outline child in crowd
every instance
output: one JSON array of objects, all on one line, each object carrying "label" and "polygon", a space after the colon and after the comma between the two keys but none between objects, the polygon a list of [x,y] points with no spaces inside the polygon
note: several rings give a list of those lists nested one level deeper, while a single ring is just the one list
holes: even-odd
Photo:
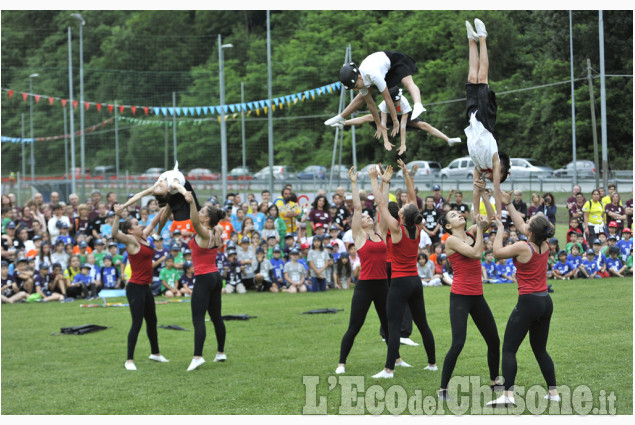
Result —
[{"label": "child in crowd", "polygon": [[108,211],[108,212],[105,219],[106,223],[102,225],[100,230],[101,238],[105,239],[109,239],[112,238],[112,226],[115,219],[115,215],[113,211]]},{"label": "child in crowd", "polygon": [[565,250],[561,250],[558,254],[558,262],[554,264],[552,271],[552,277],[555,279],[568,280],[575,276],[576,269],[574,265],[567,261],[567,254]]},{"label": "child in crowd", "polygon": [[575,267],[575,271],[574,276],[577,277],[585,277],[581,270],[582,260],[582,256],[581,258],[580,252],[577,245],[573,245],[571,248],[571,253],[567,257],[567,261],[571,263]]},{"label": "child in crowd", "polygon": [[[616,247],[617,249],[617,237],[612,235],[608,237],[607,241],[608,241],[607,245],[602,248],[602,251],[608,259],[609,255],[610,257],[610,251],[609,253],[610,248]],[[619,253],[619,249],[618,247],[618,251]]]},{"label": "child in crowd", "polygon": [[113,266],[118,267],[120,266],[122,262],[123,256],[119,254],[119,251],[118,246],[116,242],[113,241],[108,243],[108,250],[110,254],[112,257]]},{"label": "child in crowd", "polygon": [[331,260],[327,252],[324,250],[322,237],[317,236],[313,238],[312,244],[312,248],[309,252],[307,260],[309,266],[311,283],[311,288],[313,292],[326,291],[326,278],[325,274]]},{"label": "child in crowd", "polygon": [[285,263],[281,256],[281,251],[280,246],[276,244],[272,249],[272,256],[269,260],[271,265],[271,278],[272,282],[278,286],[278,290],[282,290],[286,289],[286,285],[285,281],[284,272]]},{"label": "child in crowd", "polygon": [[607,270],[611,276],[620,277],[624,277],[624,274],[628,267],[623,263],[619,257],[620,255],[620,249],[614,246],[609,249],[609,253],[610,257],[606,259]]},{"label": "child in crowd", "polygon": [[94,243],[94,250],[92,254],[94,255],[96,263],[98,267],[102,267],[103,265],[103,260],[104,256],[108,253],[104,250],[105,245],[103,239],[97,239]]},{"label": "child in crowd", "polygon": [[421,280],[422,286],[442,286],[440,275],[435,273],[435,268],[433,262],[429,260],[425,253],[421,253],[418,255],[417,266],[418,274]]},{"label": "child in crowd", "polygon": [[90,276],[91,266],[86,263],[80,265],[80,273],[75,274],[73,281],[73,285],[79,288],[81,292],[81,297],[87,299],[93,299],[97,298],[97,294],[96,287],[95,283]]},{"label": "child in crowd", "polygon": [[237,257],[240,264],[244,266],[244,271],[242,275],[242,283],[246,289],[253,289],[255,284],[254,283],[254,277],[253,268],[256,261],[255,253],[251,246],[249,237],[245,236],[241,239],[239,248],[237,250]]},{"label": "child in crowd", "polygon": [[279,241],[279,235],[278,231],[275,226],[275,219],[271,216],[267,216],[265,221],[263,230],[260,232],[263,240],[267,240],[267,243],[270,244],[269,239],[273,235],[277,244]]},{"label": "child in crowd", "polygon": [[226,280],[225,293],[230,294],[236,292],[240,294],[246,293],[246,289],[241,278],[245,272],[245,266],[238,260],[237,251],[234,249],[229,249],[227,252],[228,263],[225,267],[224,272],[224,276]]},{"label": "child in crowd", "polygon": [[[327,244],[324,244],[324,249],[327,254],[329,259],[327,263],[328,264],[325,273],[326,283],[327,289],[335,289],[334,276],[334,271],[335,261],[333,254],[333,249],[334,245],[331,243]],[[296,247],[301,255],[302,253],[300,249]],[[300,262],[300,258],[298,261]]]},{"label": "child in crowd", "polygon": [[123,287],[118,267],[113,265],[113,259],[110,254],[106,254],[103,258],[103,266],[100,270],[100,278],[102,283],[103,289],[122,289]]},{"label": "child in crowd", "polygon": [[603,278],[609,277],[609,274],[606,269],[606,257],[602,251],[601,241],[597,238],[593,241],[592,248],[595,254],[595,261],[598,267],[598,275]]},{"label": "child in crowd", "polygon": [[[93,253],[87,254],[87,260],[86,262],[90,267],[89,275],[93,283],[95,283],[97,293],[102,289],[101,275],[99,266],[97,266],[95,257]],[[96,296],[97,294],[95,294],[95,298]]]},{"label": "child in crowd", "polygon": [[179,276],[178,270],[174,266],[174,258],[170,255],[168,255],[165,260],[165,267],[161,271],[159,277],[161,281],[162,285],[162,290],[165,296],[169,298],[172,297],[177,297],[181,295],[181,293],[178,288],[178,284]]},{"label": "child in crowd", "polygon": [[33,293],[34,283],[34,271],[28,269],[28,259],[24,257],[20,257],[17,261],[14,272],[13,273],[13,277],[17,285],[19,292],[24,291],[29,295]]},{"label": "child in crowd", "polygon": [[622,261],[626,262],[632,250],[633,246],[633,242],[631,238],[632,232],[630,228],[627,227],[622,230],[622,239],[616,242],[616,245],[619,249],[622,257]]},{"label": "child in crowd", "polygon": [[568,231],[567,238],[571,241],[567,243],[565,247],[567,254],[571,253],[571,249],[574,245],[578,247],[578,252],[583,252],[584,248],[583,244],[580,241],[582,235],[577,227],[576,229],[572,229]]},{"label": "child in crowd", "polygon": [[183,274],[180,278],[179,282],[180,290],[183,295],[187,297],[191,296],[193,291],[195,282],[194,267],[192,262],[188,261],[183,264]]},{"label": "child in crowd", "polygon": [[258,292],[278,292],[278,286],[272,284],[270,271],[271,271],[271,262],[266,258],[264,249],[261,247],[257,247],[255,251],[256,260],[253,269],[255,286]]},{"label": "child in crowd", "polygon": [[450,263],[447,259],[445,252],[439,256],[438,260],[442,262],[443,268],[443,273],[441,277],[441,281],[443,285],[451,286],[453,282],[453,271],[452,267]]},{"label": "child in crowd", "polygon": [[614,236],[618,241],[621,239],[619,234],[618,231],[619,230],[617,222],[613,221],[610,221],[607,226],[608,232],[608,237]]},{"label": "child in crowd", "polygon": [[64,250],[65,246],[64,242],[60,240],[57,240],[54,246],[54,251],[51,255],[51,261],[54,263],[59,263],[64,271],[67,267],[70,256]]},{"label": "child in crowd", "polygon": [[580,270],[581,274],[588,279],[599,278],[603,278],[599,274],[599,268],[597,263],[595,260],[595,254],[594,250],[590,248],[586,253],[586,259],[582,263]]},{"label": "child in crowd", "polygon": [[19,289],[14,276],[9,273],[9,267],[8,262],[3,260],[1,267],[1,302],[13,304],[19,302],[28,298],[29,294],[25,291]]},{"label": "child in crowd", "polygon": [[280,248],[277,242],[277,234],[276,232],[276,236],[272,235],[267,236],[266,256],[268,260],[271,260],[273,257],[274,250],[276,246]]},{"label": "child in crowd", "polygon": [[494,261],[493,251],[485,251],[485,260],[482,264],[482,279],[483,283],[499,283],[492,280],[496,280],[496,265]]},{"label": "child in crowd", "polygon": [[[45,263],[40,263],[39,272],[34,279],[36,293],[42,297],[41,300],[45,302],[52,301],[64,301],[63,289],[63,275],[60,273],[49,273],[49,264]],[[59,270],[61,273],[61,268]]]},{"label": "child in crowd", "polygon": [[516,283],[515,276],[513,272],[512,266],[509,265],[506,260],[500,259],[496,259],[495,264],[496,276],[499,281],[498,283]]},{"label": "child in crowd", "polygon": [[335,265],[334,269],[335,287],[338,289],[347,289],[351,288],[352,284],[352,271],[349,257],[347,251],[338,256]]},{"label": "child in crowd", "polygon": [[69,234],[69,230],[70,232],[69,226],[66,222],[60,221],[58,221],[56,225],[60,225],[60,233],[56,240],[56,242],[59,240],[63,241],[64,245],[69,244],[75,245],[75,241]]},{"label": "child in crowd", "polygon": [[[295,248],[290,251],[290,261],[285,264],[284,269],[284,277],[288,285],[286,292],[290,293],[294,293],[298,292],[302,293],[307,291],[307,288],[305,284],[306,278],[306,270],[298,261],[299,255],[299,251]],[[317,292],[314,288],[313,292]],[[317,282],[312,285],[315,286]],[[324,287],[323,292],[325,289],[325,284]]]}]

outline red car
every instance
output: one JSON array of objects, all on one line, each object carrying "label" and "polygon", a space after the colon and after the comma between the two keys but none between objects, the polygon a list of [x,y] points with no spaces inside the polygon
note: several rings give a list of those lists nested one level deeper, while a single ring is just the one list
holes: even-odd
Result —
[{"label": "red car", "polygon": [[186,176],[186,179],[191,181],[204,180],[219,180],[221,176],[219,173],[212,172],[211,170],[203,168],[196,168],[191,170]]}]

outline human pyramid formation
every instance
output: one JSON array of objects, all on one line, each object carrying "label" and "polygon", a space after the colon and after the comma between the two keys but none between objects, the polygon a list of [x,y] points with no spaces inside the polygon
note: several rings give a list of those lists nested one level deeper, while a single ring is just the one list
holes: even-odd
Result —
[{"label": "human pyramid formation", "polygon": [[[454,271],[450,300],[450,318],[452,329],[452,344],[443,364],[439,398],[448,400],[448,383],[466,338],[467,318],[470,314],[488,346],[487,360],[492,387],[502,385],[505,393],[489,404],[499,406],[514,405],[513,387],[516,373],[516,352],[528,332],[533,351],[549,388],[547,399],[559,402],[553,363],[546,351],[547,336],[553,307],[546,282],[549,247],[547,241],[554,233],[553,225],[541,214],[534,215],[526,224],[514,207],[509,195],[499,189],[509,174],[509,157],[499,151],[493,134],[496,120],[496,99],[488,84],[487,31],[482,21],[475,19],[476,32],[466,20],[469,49],[469,72],[466,86],[468,126],[465,130],[469,153],[474,163],[474,206],[483,198],[488,216],[481,216],[476,208],[473,226],[466,228],[465,216],[451,209],[442,216],[441,224],[451,235],[446,241],[446,253]],[[346,360],[371,304],[375,305],[387,343],[387,356],[384,368],[373,378],[393,378],[395,366],[410,367],[399,355],[399,330],[407,305],[422,337],[428,360],[426,370],[437,371],[434,337],[427,323],[422,287],[417,268],[418,247],[423,217],[416,206],[416,195],[410,171],[400,158],[397,162],[404,173],[408,199],[400,209],[387,201],[393,166],[370,168],[369,175],[379,213],[377,221],[363,213],[357,185],[358,174],[352,167],[349,173],[352,186],[354,212],[351,225],[354,242],[361,264],[360,276],[352,298],[349,326],[341,342],[340,359],[335,374],[345,373]],[[190,219],[196,234],[189,242],[196,278],[191,303],[194,328],[194,355],[188,371],[194,370],[205,362],[202,352],[206,334],[204,318],[207,310],[214,325],[218,346],[215,361],[224,361],[225,328],[221,315],[222,280],[215,261],[218,249],[222,244],[223,227],[218,224],[226,212],[213,206],[200,207],[190,184],[178,170],[178,163],[174,170],[164,173],[152,187],[132,197],[126,204],[113,208],[116,215],[145,195],[154,195],[163,208],[146,228],[142,228],[136,219],[128,219],[119,227],[119,220],[113,220],[112,236],[126,246],[133,272],[126,289],[132,315],[132,326],[128,335],[128,358],[125,369],[136,370],[132,357],[144,317],[152,350],[151,360],[168,362],[159,352],[156,328],[156,314],[150,286],[152,279],[152,250],[147,239],[160,220],[164,223],[172,212],[176,221]],[[340,71],[340,80],[346,88],[360,91],[354,100],[338,115],[326,121],[326,125],[343,127],[372,121],[377,128],[376,139],[382,137],[387,151],[393,147],[387,136],[387,113],[392,119],[391,138],[401,132],[400,156],[406,151],[405,132],[407,127],[422,129],[450,144],[462,142],[459,138],[451,139],[417,117],[424,111],[418,88],[411,78],[417,66],[412,58],[400,52],[387,51],[371,54],[358,67],[352,62],[344,65]],[[499,227],[493,248],[496,258],[512,258],[517,269],[519,300],[509,320],[503,343],[502,370],[503,383],[499,381],[500,343],[494,318],[483,296],[480,259],[483,251],[483,232],[493,224]],[[506,206],[519,232],[527,236],[528,242],[502,246],[501,206],[503,202]],[[493,182],[496,205],[496,214],[485,194],[485,178]],[[364,100],[372,114],[348,121],[344,119],[362,105]],[[377,89],[383,96],[380,120],[372,95]],[[402,83],[415,101],[412,110],[397,86]]]}]

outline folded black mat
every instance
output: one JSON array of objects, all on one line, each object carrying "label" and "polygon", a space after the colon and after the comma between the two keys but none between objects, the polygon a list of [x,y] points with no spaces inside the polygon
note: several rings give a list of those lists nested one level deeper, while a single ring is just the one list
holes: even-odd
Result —
[{"label": "folded black mat", "polygon": [[301,314],[316,314],[331,313],[335,313],[339,311],[344,311],[344,309],[325,308],[323,309],[317,309],[304,312]]},{"label": "folded black mat", "polygon": [[245,314],[242,314],[238,315],[226,315],[222,316],[223,320],[248,320],[252,318],[257,318],[257,316],[250,316]]},{"label": "folded black mat", "polygon": [[160,325],[158,326],[159,328],[175,330],[188,331],[188,329],[185,329],[177,325]]},{"label": "folded black mat", "polygon": [[108,327],[92,324],[87,324],[89,325],[84,325],[72,327],[65,327],[61,329],[59,334],[53,333],[50,335],[81,335],[98,331],[104,330],[110,328]]}]

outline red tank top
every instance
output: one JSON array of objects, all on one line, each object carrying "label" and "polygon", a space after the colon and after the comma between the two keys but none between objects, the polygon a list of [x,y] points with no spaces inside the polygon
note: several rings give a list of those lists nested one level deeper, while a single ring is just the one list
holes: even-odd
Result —
[{"label": "red tank top", "polygon": [[392,243],[390,231],[388,231],[386,237],[386,262],[388,262],[392,263]]},{"label": "red tank top", "polygon": [[414,276],[418,276],[417,263],[418,254],[419,238],[411,239],[408,237],[408,233],[404,226],[400,226],[402,233],[402,239],[397,243],[392,242],[392,248],[393,256],[391,266],[391,278]]},{"label": "red tank top", "polygon": [[527,243],[532,251],[532,258],[526,263],[521,263],[514,258],[514,264],[517,269],[517,277],[519,294],[521,295],[547,291],[547,270],[549,253],[549,249],[547,249],[541,254],[535,252],[531,244],[528,241]]},{"label": "red tank top", "polygon": [[132,272],[130,278],[130,282],[141,285],[149,285],[152,283],[153,273],[152,263],[154,252],[154,250],[150,247],[140,243],[140,251],[136,254],[133,255],[129,254],[128,256]]},{"label": "red tank top", "polygon": [[359,279],[362,280],[372,280],[387,279],[386,262],[386,255],[387,249],[386,245],[383,241],[377,242],[373,241],[369,238],[367,238],[366,242],[357,252],[359,256],[361,267]]},{"label": "red tank top", "polygon": [[481,263],[479,259],[475,259],[469,258],[457,252],[448,257],[454,273],[451,288],[451,292],[460,295],[482,295],[483,291],[481,267]]},{"label": "red tank top", "polygon": [[[205,248],[200,247],[196,242],[196,238],[192,237],[188,243],[192,254],[192,260],[194,267],[195,275],[202,275],[218,271],[216,264],[216,259],[218,247],[210,248],[209,247]],[[213,242],[211,239],[210,244]]]}]

